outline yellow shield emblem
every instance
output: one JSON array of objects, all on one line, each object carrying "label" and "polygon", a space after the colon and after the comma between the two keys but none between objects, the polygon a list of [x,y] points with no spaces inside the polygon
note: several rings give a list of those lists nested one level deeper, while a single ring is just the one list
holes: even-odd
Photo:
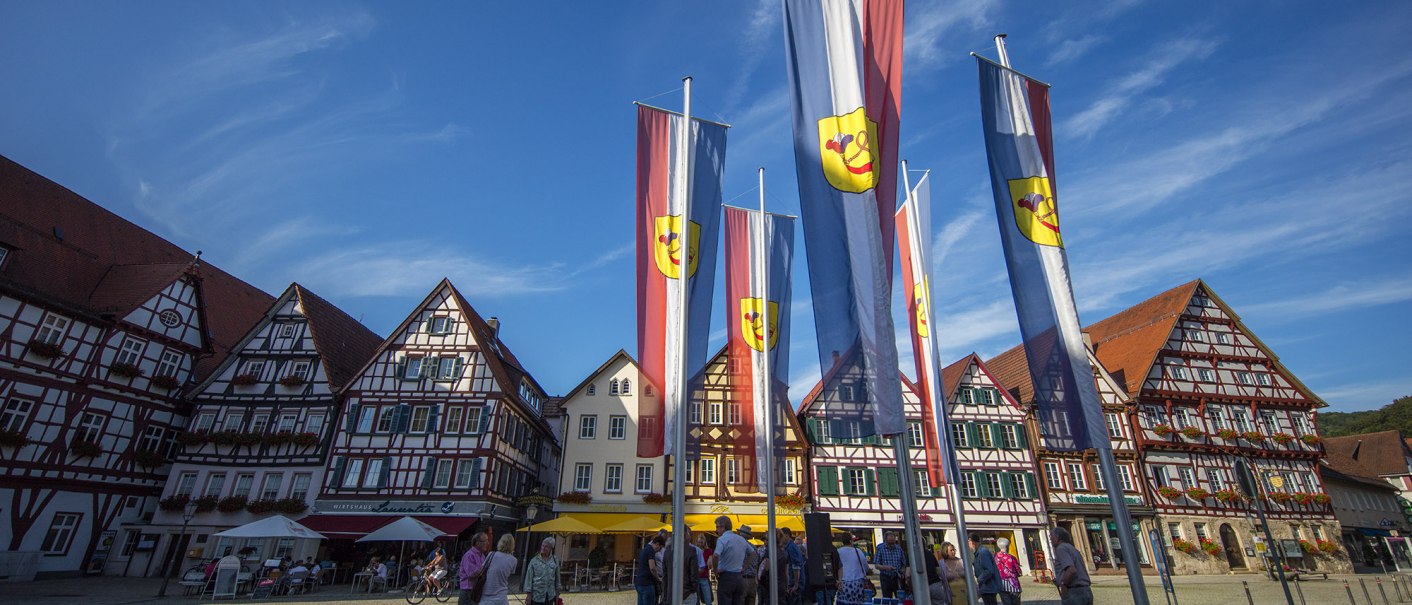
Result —
[{"label": "yellow shield emblem", "polygon": [[[655,217],[655,230],[654,259],[659,270],[669,279],[679,279],[681,275],[680,269],[683,255],[682,218],[677,215]],[[689,221],[689,243],[686,247],[687,277],[694,276],[697,265],[700,231],[699,224]]]},{"label": "yellow shield emblem", "polygon": [[1040,245],[1063,247],[1056,204],[1048,178],[1040,177],[1008,180],[1010,196],[1018,229],[1026,238]]},{"label": "yellow shield emblem", "polygon": [[[744,340],[753,350],[764,351],[761,345],[764,338],[764,327],[763,318],[760,312],[762,300],[758,298],[740,298],[741,333]],[[768,308],[769,324],[769,346],[772,350],[776,346],[778,339],[778,303],[771,301]]]},{"label": "yellow shield emblem", "polygon": [[914,287],[913,297],[916,310],[916,317],[915,322],[919,337],[924,338],[929,338],[929,327],[927,321],[927,316],[929,307],[927,281],[925,279],[921,282],[917,283]]},{"label": "yellow shield emblem", "polygon": [[879,176],[879,163],[872,145],[877,141],[877,124],[866,116],[864,108],[860,107],[847,114],[827,117],[818,121],[818,131],[822,169],[829,183],[838,190],[854,193],[860,193],[876,187]]}]

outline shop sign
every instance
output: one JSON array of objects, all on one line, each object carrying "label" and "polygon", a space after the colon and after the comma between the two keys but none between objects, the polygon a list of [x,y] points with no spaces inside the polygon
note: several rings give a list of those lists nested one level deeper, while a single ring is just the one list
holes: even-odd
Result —
[{"label": "shop sign", "polygon": [[[1082,504],[1109,504],[1110,502],[1108,495],[1077,495],[1074,502]],[[1141,505],[1142,502],[1140,498],[1133,496],[1125,496],[1124,501],[1129,504],[1134,505]]]},{"label": "shop sign", "polygon": [[405,514],[471,514],[479,512],[483,507],[480,503],[461,503],[449,501],[398,501],[384,500],[382,501],[317,501],[315,507],[318,512],[347,512]]}]

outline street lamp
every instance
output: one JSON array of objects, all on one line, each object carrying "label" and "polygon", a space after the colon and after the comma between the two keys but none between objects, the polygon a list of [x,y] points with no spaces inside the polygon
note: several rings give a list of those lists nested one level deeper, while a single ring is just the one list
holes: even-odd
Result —
[{"label": "street lamp", "polygon": [[[189,523],[194,516],[197,506],[195,500],[188,500],[183,510],[183,523],[181,531],[177,540],[177,546],[180,546],[184,540]],[[168,572],[163,574],[163,579],[157,597],[165,597],[168,584],[172,572],[177,565],[177,559],[180,549],[173,549],[173,553],[168,563]]]}]

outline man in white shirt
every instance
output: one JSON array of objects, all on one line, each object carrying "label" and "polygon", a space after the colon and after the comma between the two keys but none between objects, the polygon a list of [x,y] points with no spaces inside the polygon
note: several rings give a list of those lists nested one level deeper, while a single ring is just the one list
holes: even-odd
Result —
[{"label": "man in white shirt", "polygon": [[712,556],[712,566],[716,571],[718,583],[717,592],[717,605],[742,605],[744,593],[742,570],[746,557],[747,550],[751,548],[745,538],[731,531],[732,523],[730,517],[723,515],[716,518],[716,526],[719,536],[716,543],[716,548]]}]

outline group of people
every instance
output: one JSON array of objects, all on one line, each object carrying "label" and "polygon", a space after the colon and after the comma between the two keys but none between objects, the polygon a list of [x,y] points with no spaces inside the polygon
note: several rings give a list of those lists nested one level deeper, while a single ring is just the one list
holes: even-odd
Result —
[{"label": "group of people", "polygon": [[[515,538],[509,534],[501,536],[492,552],[493,536],[488,529],[473,535],[471,546],[461,558],[459,566],[459,594],[458,605],[508,605],[511,577],[520,566],[515,554]],[[546,538],[541,543],[538,554],[531,558],[524,574],[521,588],[527,596],[530,605],[555,605],[563,589],[559,562],[554,554],[555,542],[554,538]]]},{"label": "group of people", "polygon": [[[755,536],[748,525],[733,530],[730,516],[716,518],[716,539],[712,548],[703,533],[693,542],[690,530],[683,537],[687,554],[680,563],[673,561],[672,536],[664,531],[650,539],[639,554],[634,584],[639,605],[667,605],[674,601],[670,597],[676,574],[681,574],[682,604],[686,605],[717,605],[766,605],[771,590],[776,590],[780,605],[862,605],[869,602],[870,591],[884,598],[899,598],[899,593],[910,592],[911,565],[896,533],[888,532],[872,557],[854,544],[855,537],[848,532],[837,537],[842,545],[824,549],[836,577],[809,584],[805,537],[796,540],[788,528],[779,528],[775,556],[767,556],[766,546],[752,547],[748,541]],[[986,605],[1017,605],[1021,602],[1023,566],[1009,551],[1010,542],[1007,538],[984,539],[974,534],[968,536],[975,582],[981,601]],[[967,604],[965,568],[954,545],[946,541],[922,552],[928,594],[933,605],[960,605]],[[1069,534],[1060,527],[1052,530],[1054,578],[1064,605],[1091,605],[1093,601],[1087,569]],[[870,563],[878,572],[879,586],[870,586]],[[710,577],[716,577],[716,590],[713,596]],[[809,586],[823,586],[809,595]]]}]

